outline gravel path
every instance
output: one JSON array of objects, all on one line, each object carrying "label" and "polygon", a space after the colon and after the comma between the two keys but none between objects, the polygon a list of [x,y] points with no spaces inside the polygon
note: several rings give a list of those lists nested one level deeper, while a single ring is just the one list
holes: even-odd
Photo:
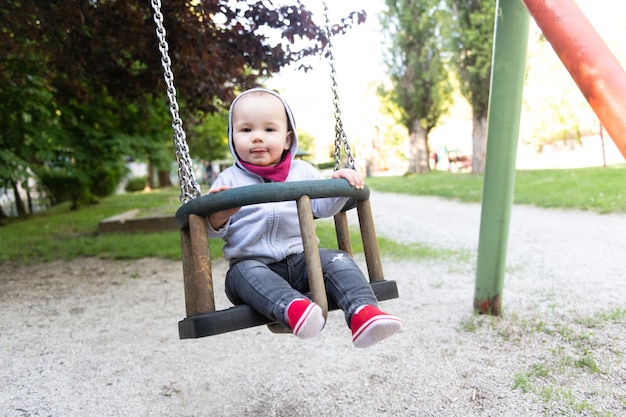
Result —
[{"label": "gravel path", "polygon": [[[0,416],[463,416],[626,415],[626,366],[622,352],[626,351],[626,283],[622,256],[626,215],[602,215],[586,212],[513,207],[502,319],[471,314],[481,206],[427,198],[374,193],[371,200],[378,234],[404,242],[415,242],[472,253],[471,260],[383,262],[387,278],[397,280],[402,298],[384,302],[385,309],[400,316],[406,325],[401,334],[367,350],[354,349],[340,312],[331,312],[326,329],[318,338],[304,342],[290,335],[275,335],[262,327],[196,340],[178,340],[177,323],[184,315],[181,263],[154,259],[127,261],[83,259],[32,266],[0,265],[2,320],[0,324]],[[215,279],[218,308],[227,307],[220,280]],[[216,278],[223,277],[226,265],[218,261],[213,267]]]}]

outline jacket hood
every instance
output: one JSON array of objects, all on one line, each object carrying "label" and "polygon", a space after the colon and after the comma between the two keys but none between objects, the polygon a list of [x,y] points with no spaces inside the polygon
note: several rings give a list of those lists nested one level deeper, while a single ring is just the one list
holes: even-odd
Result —
[{"label": "jacket hood", "polygon": [[272,95],[279,99],[284,106],[287,117],[288,125],[288,130],[293,131],[293,139],[289,151],[291,154],[291,159],[294,159],[298,149],[298,139],[297,137],[295,120],[292,112],[289,106],[282,96],[275,92],[275,91],[259,87],[256,87],[245,91],[236,97],[231,104],[228,117],[228,140],[229,148],[237,166],[245,171],[250,172],[240,164],[240,159],[236,152],[233,141],[233,109],[238,100],[248,94],[256,92],[264,92]]}]

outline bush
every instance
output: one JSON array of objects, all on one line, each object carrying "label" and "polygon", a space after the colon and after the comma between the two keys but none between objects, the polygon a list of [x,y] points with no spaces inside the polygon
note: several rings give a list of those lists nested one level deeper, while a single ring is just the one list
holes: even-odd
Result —
[{"label": "bush", "polygon": [[124,167],[123,169],[115,166],[111,168],[99,167],[88,171],[89,181],[89,192],[98,197],[105,197],[114,193],[126,172]]},{"label": "bush", "polygon": [[322,170],[323,169],[333,169],[335,165],[334,161],[330,161],[328,162],[322,162],[317,164],[318,169]]},{"label": "bush", "polygon": [[47,192],[51,205],[55,205],[67,201],[72,201],[72,211],[78,208],[79,202],[83,202],[89,200],[89,190],[87,185],[88,179],[78,174],[69,172],[65,170],[44,168],[38,172],[40,180]]},{"label": "bush", "polygon": [[147,177],[143,176],[144,177],[138,177],[130,178],[125,188],[125,191],[130,192],[132,192],[144,190],[147,181]]}]

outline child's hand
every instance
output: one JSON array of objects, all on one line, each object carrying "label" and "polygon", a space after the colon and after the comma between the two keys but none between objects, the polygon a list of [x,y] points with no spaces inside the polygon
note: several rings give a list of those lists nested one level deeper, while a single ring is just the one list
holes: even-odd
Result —
[{"label": "child's hand", "polygon": [[[210,214],[207,218],[211,226],[214,230],[218,230],[224,226],[230,217],[231,217],[240,210],[240,206],[236,208],[228,209]],[[209,190],[209,194],[217,193],[234,187],[227,186],[220,186],[213,189]]]},{"label": "child's hand", "polygon": [[357,189],[363,189],[365,185],[363,175],[356,170],[344,168],[333,172],[330,178],[341,178],[345,179],[353,186]]}]

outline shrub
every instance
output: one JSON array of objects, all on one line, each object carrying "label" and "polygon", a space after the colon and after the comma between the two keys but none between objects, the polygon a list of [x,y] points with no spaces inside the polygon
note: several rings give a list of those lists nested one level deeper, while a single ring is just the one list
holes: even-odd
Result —
[{"label": "shrub", "polygon": [[130,178],[125,188],[126,192],[132,192],[144,190],[147,181],[147,177],[143,176],[144,177],[138,177]]}]

